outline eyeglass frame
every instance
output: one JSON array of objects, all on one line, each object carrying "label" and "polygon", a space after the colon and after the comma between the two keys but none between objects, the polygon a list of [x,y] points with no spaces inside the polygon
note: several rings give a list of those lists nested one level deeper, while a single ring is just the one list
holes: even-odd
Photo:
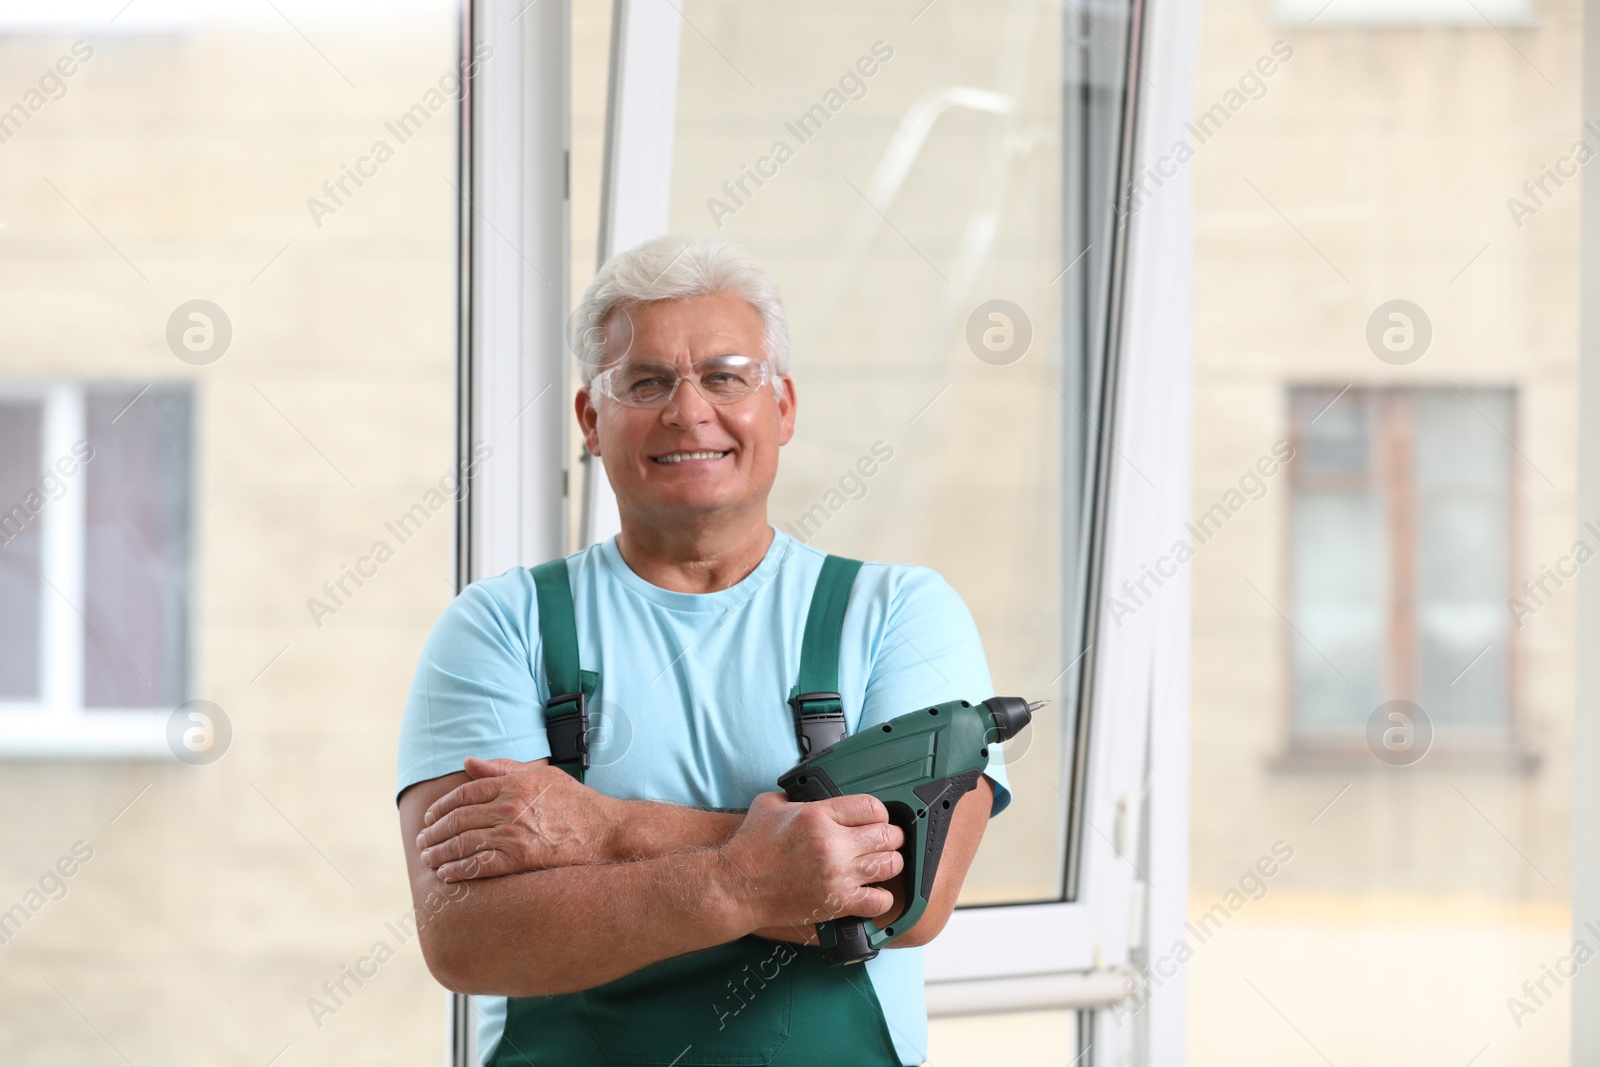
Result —
[{"label": "eyeglass frame", "polygon": [[[731,405],[747,400],[782,376],[774,374],[770,361],[764,358],[746,356],[742,353],[730,352],[691,361],[689,374],[679,373],[677,365],[647,360],[631,361],[623,360],[595,374],[589,385],[590,390],[623,406],[643,410],[650,410],[670,406],[680,385],[687,379],[703,400],[718,407]],[[760,381],[745,395],[729,399],[712,398],[701,388],[699,380],[701,366],[730,356],[741,357],[760,367]],[[650,404],[638,404],[622,399],[612,388],[613,375],[631,363],[667,368],[673,375],[673,382],[662,401]]]}]

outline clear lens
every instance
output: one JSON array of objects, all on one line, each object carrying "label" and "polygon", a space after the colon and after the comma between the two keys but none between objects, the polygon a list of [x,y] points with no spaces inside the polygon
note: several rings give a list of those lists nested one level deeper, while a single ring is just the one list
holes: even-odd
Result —
[{"label": "clear lens", "polygon": [[738,399],[748,395],[760,387],[763,382],[765,363],[748,357],[731,355],[705,360],[695,366],[701,393],[709,399]]},{"label": "clear lens", "polygon": [[[681,376],[677,367],[669,364],[646,362],[627,362],[602,373],[595,379],[603,392],[624,404],[643,407],[659,406],[673,396]],[[765,383],[767,366],[764,361],[745,356],[732,354],[700,360],[693,365],[693,379],[701,395],[710,402],[721,404],[731,403],[749,396]]]},{"label": "clear lens", "polygon": [[660,364],[630,363],[617,368],[612,374],[613,396],[626,403],[644,406],[660,403],[671,395],[679,377],[673,367]]}]

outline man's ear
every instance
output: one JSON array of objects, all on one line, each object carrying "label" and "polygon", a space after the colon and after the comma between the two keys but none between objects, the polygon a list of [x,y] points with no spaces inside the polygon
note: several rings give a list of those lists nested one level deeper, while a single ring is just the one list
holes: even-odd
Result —
[{"label": "man's ear", "polygon": [[796,416],[797,400],[793,379],[787,376],[776,378],[774,385],[779,409],[780,427],[779,446],[789,443],[793,436]]},{"label": "man's ear", "polygon": [[574,403],[579,425],[582,432],[587,450],[590,454],[597,457],[601,455],[598,428],[598,410],[594,404],[588,387],[583,387],[577,392]]}]

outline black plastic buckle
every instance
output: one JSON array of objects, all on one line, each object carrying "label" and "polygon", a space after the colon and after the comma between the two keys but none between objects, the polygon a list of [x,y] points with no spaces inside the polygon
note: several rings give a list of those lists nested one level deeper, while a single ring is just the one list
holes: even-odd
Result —
[{"label": "black plastic buckle", "polygon": [[[813,756],[842,740],[845,735],[845,719],[842,709],[842,697],[838,692],[818,692],[796,694],[790,701],[796,718],[798,740],[804,757]],[[804,706],[809,703],[817,703],[831,702],[838,706],[838,711],[807,712]]]},{"label": "black plastic buckle", "polygon": [[[589,766],[588,732],[589,728],[585,695],[581,691],[554,696],[546,703],[547,715],[547,733],[550,746],[552,763],[568,763],[577,762],[585,771]],[[576,704],[577,713],[552,717],[547,713],[563,704]]]}]

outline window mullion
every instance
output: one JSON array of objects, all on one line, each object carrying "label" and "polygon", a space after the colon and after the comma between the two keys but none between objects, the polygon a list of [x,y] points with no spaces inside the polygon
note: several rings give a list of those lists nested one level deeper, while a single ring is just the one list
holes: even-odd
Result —
[{"label": "window mullion", "polygon": [[[64,494],[41,511],[42,554],[41,569],[46,585],[41,611],[44,657],[43,696],[46,709],[54,721],[62,724],[82,714],[84,633],[82,613],[85,609],[85,558],[86,479],[82,476],[64,479]],[[60,456],[70,455],[74,442],[86,439],[84,394],[80,384],[64,383],[50,387],[44,399],[42,458],[45,465],[52,466]]]}]

